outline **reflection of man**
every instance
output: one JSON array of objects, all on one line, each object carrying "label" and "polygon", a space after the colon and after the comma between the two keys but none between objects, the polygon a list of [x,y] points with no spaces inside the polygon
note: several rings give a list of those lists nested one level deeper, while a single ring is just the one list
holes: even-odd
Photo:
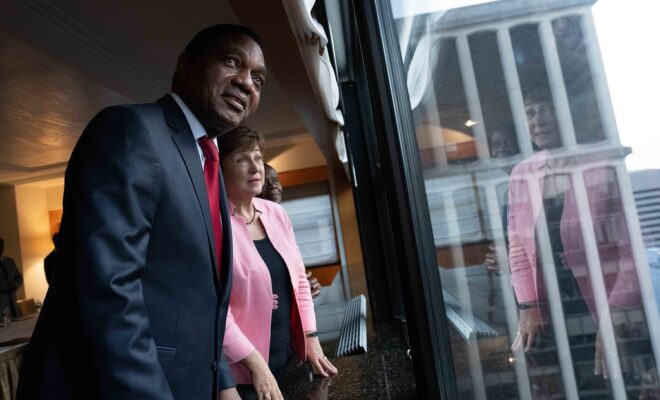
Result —
[{"label": "reflection of man", "polygon": [[515,140],[515,131],[509,123],[505,125],[502,125],[495,129],[490,136],[489,144],[491,157],[497,159],[510,157],[517,154],[517,146]]},{"label": "reflection of man", "polygon": [[14,260],[12,258],[4,256],[4,240],[0,237],[0,313],[4,312],[5,309],[8,309],[10,313],[9,317],[16,317],[20,314],[16,303],[15,293],[22,284],[23,282],[23,276],[19,271]]},{"label": "reflection of man", "polygon": [[[264,164],[265,176],[264,186],[261,193],[258,197],[278,203],[281,203],[283,189],[277,172],[270,164]],[[313,277],[311,272],[306,273],[312,293],[312,298],[317,298],[320,294],[322,287],[316,277]]]},{"label": "reflection of man", "polygon": [[[518,153],[518,148],[515,137],[515,129],[511,123],[502,123],[493,130],[489,137],[489,148],[492,159],[501,159],[511,157]],[[497,256],[497,252],[495,244],[491,243],[485,255],[484,266],[489,273],[499,273],[500,268]],[[498,200],[500,201],[503,230],[506,242],[508,199],[508,195],[506,191],[502,197],[498,196]],[[508,175],[510,172],[510,168],[503,168],[504,172]]]},{"label": "reflection of man", "polygon": [[[231,239],[224,187],[218,172],[218,154],[214,138],[231,130],[257,109],[266,70],[258,37],[250,29],[233,25],[216,25],[197,34],[179,57],[171,93],[152,104],[112,107],[102,111],[89,124],[76,145],[67,169],[59,253],[62,258],[44,303],[30,346],[24,357],[17,399],[215,399],[219,391],[234,385],[221,351],[231,286]],[[235,389],[223,390],[221,398],[235,394]]]}]

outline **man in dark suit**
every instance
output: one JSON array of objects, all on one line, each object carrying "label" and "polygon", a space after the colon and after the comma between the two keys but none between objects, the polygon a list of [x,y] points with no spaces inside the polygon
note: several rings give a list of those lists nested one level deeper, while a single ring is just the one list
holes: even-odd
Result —
[{"label": "man in dark suit", "polygon": [[23,282],[23,277],[17,267],[15,262],[12,258],[4,256],[4,240],[0,237],[0,318],[3,318],[3,313],[7,310],[8,314],[7,316],[11,318],[19,316],[19,312],[17,304],[15,292],[19,289]]},{"label": "man in dark suit", "polygon": [[189,400],[231,398],[236,391],[221,349],[231,285],[231,231],[222,176],[217,169],[217,149],[214,139],[236,126],[257,109],[266,72],[263,54],[256,34],[243,26],[217,25],[198,32],[179,57],[171,93],[152,104],[113,107],[103,110],[89,123],[73,151],[66,174],[59,258],[32,340],[24,356],[17,399],[96,399]]}]

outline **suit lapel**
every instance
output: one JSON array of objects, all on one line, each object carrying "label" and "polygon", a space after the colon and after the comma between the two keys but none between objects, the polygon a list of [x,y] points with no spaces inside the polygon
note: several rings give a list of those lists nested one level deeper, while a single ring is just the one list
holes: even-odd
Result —
[{"label": "suit lapel", "polygon": [[231,281],[233,264],[232,263],[232,254],[233,244],[232,237],[231,220],[228,209],[228,201],[222,172],[220,171],[219,177],[220,189],[220,210],[222,222],[223,237],[222,262],[221,271],[222,277],[221,281],[223,297],[227,297],[222,299],[228,301],[228,298],[231,291],[226,289],[231,287]]},{"label": "suit lapel", "polygon": [[[218,274],[215,244],[207,192],[198,150],[194,138],[193,134],[183,112],[179,107],[171,96],[165,96],[157,102],[163,107],[165,117],[169,126],[176,131],[172,138],[184,162],[195,191],[199,206],[202,212],[211,256],[216,289],[220,289],[220,280]],[[223,228],[223,237],[228,229]],[[227,248],[223,242],[223,251]],[[223,214],[223,227],[225,217]],[[225,187],[221,185],[223,192]]]}]

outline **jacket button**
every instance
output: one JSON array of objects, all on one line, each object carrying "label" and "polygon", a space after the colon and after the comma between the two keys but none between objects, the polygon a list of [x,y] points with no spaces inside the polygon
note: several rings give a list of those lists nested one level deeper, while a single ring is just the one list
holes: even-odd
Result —
[{"label": "jacket button", "polygon": [[218,368],[218,363],[217,361],[213,361],[211,365],[211,369],[213,372],[217,372]]}]

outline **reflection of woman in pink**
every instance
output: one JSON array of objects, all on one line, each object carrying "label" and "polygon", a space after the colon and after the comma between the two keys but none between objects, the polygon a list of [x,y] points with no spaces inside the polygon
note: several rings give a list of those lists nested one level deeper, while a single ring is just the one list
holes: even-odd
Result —
[{"label": "reflection of woman in pink", "polygon": [[[641,300],[616,175],[613,169],[601,167],[586,170],[583,175],[588,200],[584,210],[578,207],[573,181],[566,171],[574,170],[565,159],[553,158],[548,151],[562,146],[552,101],[542,99],[526,99],[526,112],[532,141],[539,151],[513,168],[509,188],[509,213],[508,217],[509,253],[512,281],[520,311],[520,328],[511,348],[525,350],[529,368],[559,364],[555,351],[551,351],[555,346],[543,269],[553,267],[543,264],[538,246],[548,246],[547,242],[539,242],[538,230],[544,214],[558,284],[560,301],[566,319],[590,314],[597,320],[596,308],[579,220],[579,212],[591,212],[608,303],[611,312],[641,307]],[[532,380],[532,388],[535,398],[562,392],[560,376],[549,377],[545,375]],[[584,331],[585,351],[580,353],[573,351],[574,362],[583,365],[595,359],[596,336]],[[594,379],[577,375],[578,390],[585,389],[581,383]],[[589,369],[599,372],[600,362],[596,360],[597,364]],[[593,382],[588,389],[594,389]]]}]

